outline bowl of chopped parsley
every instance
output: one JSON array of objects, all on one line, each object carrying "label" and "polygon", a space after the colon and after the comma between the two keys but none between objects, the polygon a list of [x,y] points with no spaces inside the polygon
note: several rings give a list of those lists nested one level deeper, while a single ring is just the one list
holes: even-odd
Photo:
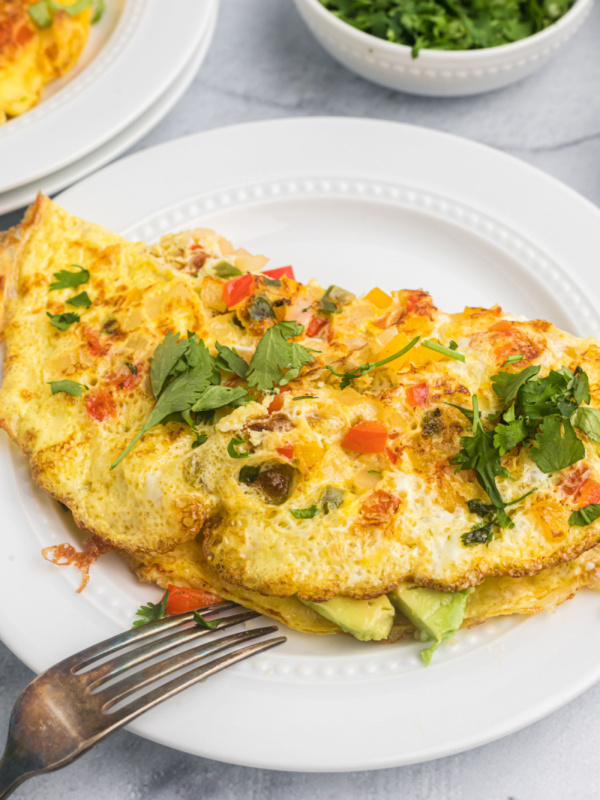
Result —
[{"label": "bowl of chopped parsley", "polygon": [[422,95],[451,96],[474,94],[499,88],[523,79],[544,65],[580,28],[591,9],[594,0],[295,0],[298,10],[315,36],[334,58],[363,77],[390,88]]}]

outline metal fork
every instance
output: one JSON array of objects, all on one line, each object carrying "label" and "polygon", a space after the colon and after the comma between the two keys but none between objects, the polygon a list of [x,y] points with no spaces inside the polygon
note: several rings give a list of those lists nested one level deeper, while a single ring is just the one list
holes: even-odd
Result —
[{"label": "metal fork", "polygon": [[[181,646],[258,617],[257,612],[244,611],[219,618],[215,630],[187,624],[193,621],[194,611],[180,614],[127,631],[84,650],[60,662],[37,677],[21,692],[12,712],[5,752],[0,765],[0,800],[6,799],[26,778],[65,766],[106,736],[154,706],[199,681],[251,656],[285,642],[286,636],[279,636],[241,647],[244,643],[277,631],[277,626],[262,627],[224,636],[176,653],[171,652]],[[232,603],[219,603],[200,609],[203,618],[240,608]],[[230,651],[162,683],[163,679],[222,651]],[[131,649],[107,661],[101,660],[127,646]],[[137,668],[168,653],[170,657]]]}]

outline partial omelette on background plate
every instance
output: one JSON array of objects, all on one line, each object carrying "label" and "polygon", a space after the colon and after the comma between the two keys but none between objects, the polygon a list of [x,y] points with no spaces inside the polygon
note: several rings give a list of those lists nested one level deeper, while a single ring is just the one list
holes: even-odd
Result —
[{"label": "partial omelette on background plate", "polygon": [[117,548],[142,578],[233,599],[308,632],[348,632],[363,640],[395,641],[414,628],[435,646],[460,626],[476,624],[499,613],[534,613],[568,599],[582,586],[597,583],[595,546],[600,542],[600,348],[595,340],[581,340],[541,320],[528,321],[499,309],[466,308],[461,314],[443,314],[422,289],[385,293],[375,288],[361,299],[341,287],[298,283],[290,266],[265,270],[266,259],[235,248],[215,232],[203,229],[164,237],[158,245],[135,244],[68,214],[41,196],[20,226],[2,236],[0,252],[7,357],[0,399],[0,423],[28,456],[36,482],[71,510],[78,525],[106,547]]},{"label": "partial omelette on background plate", "polygon": [[0,5],[0,126],[9,119],[21,115],[39,103],[44,89],[48,84],[69,72],[77,62],[88,39],[90,24],[99,20],[103,12],[104,0],[24,0],[4,0]]}]

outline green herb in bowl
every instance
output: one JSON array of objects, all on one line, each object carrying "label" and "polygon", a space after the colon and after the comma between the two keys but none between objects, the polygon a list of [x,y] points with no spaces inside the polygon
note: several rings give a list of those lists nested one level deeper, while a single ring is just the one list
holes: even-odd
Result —
[{"label": "green herb in bowl", "polygon": [[574,0],[319,0],[323,5],[341,20],[364,32],[388,41],[410,46],[415,59],[421,49],[456,50],[470,50],[494,47],[518,41],[547,28],[563,16],[574,5]]}]

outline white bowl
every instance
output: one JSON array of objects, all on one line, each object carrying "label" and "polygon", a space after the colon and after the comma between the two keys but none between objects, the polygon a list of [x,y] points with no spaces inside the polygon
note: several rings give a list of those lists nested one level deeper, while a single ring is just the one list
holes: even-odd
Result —
[{"label": "white bowl", "polygon": [[583,23],[591,10],[594,0],[577,0],[570,10],[554,24],[542,31],[524,39],[510,44],[477,50],[451,51],[425,49],[413,60],[410,46],[393,43],[363,32],[340,20],[317,0],[295,0],[296,5],[305,22],[322,46],[337,60],[363,77],[390,88],[419,95],[452,96],[475,94],[499,88],[527,77],[546,63],[567,42]]}]

